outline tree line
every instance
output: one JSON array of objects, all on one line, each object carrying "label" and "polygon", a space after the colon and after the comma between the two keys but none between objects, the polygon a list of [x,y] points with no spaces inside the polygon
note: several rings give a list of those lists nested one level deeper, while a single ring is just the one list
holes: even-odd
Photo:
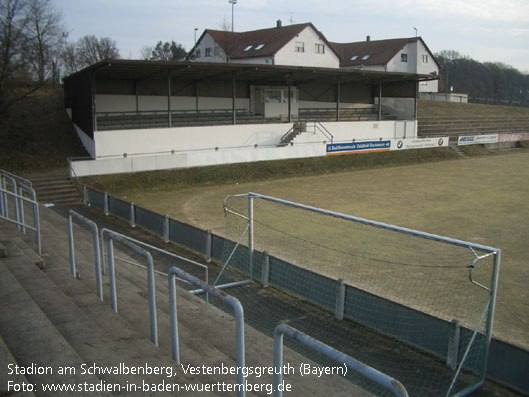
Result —
[{"label": "tree line", "polygon": [[529,107],[529,74],[523,73],[511,66],[498,62],[479,62],[454,50],[445,50],[435,54],[440,67],[440,77],[439,92],[467,93],[471,98],[482,98],[487,99],[494,103],[510,103]]},{"label": "tree line", "polygon": [[[5,114],[8,109],[17,102],[30,95],[49,82],[59,82],[61,75],[68,75],[100,61],[121,58],[116,41],[108,37],[97,37],[93,35],[87,35],[73,42],[68,41],[68,33],[61,13],[53,7],[51,0],[0,0],[0,116]],[[156,45],[143,48],[141,52],[143,60],[182,60],[186,54],[185,48],[173,41],[169,42],[159,41]]]}]

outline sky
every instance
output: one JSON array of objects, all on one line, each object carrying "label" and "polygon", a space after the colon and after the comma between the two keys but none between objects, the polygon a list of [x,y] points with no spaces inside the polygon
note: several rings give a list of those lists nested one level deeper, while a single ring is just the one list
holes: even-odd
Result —
[{"label": "sky", "polygon": [[[234,7],[234,31],[243,31],[274,27],[279,18],[284,24],[312,22],[331,42],[352,42],[365,40],[368,35],[374,40],[406,37],[421,36],[434,54],[442,50],[455,50],[480,62],[502,62],[529,74],[529,0],[315,0],[236,0]],[[122,58],[139,60],[142,48],[155,45],[159,41],[174,41],[189,49],[193,46],[195,38],[200,36],[204,29],[221,29],[232,22],[232,6],[228,0],[50,0],[54,7],[61,12],[71,42],[91,33],[98,37],[109,37],[116,41]]]}]

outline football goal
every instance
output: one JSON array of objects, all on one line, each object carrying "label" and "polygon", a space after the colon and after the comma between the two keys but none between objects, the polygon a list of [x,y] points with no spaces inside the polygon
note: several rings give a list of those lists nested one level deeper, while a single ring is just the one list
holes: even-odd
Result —
[{"label": "football goal", "polygon": [[[411,395],[465,395],[479,388],[484,381],[492,329],[500,256],[499,249],[317,208],[255,193],[225,197],[224,204],[227,242],[224,248],[223,263],[257,282],[277,288],[321,308],[330,315],[333,324],[340,324],[346,346],[337,339],[326,342],[339,350],[350,349],[349,355],[363,354],[362,361],[402,382]],[[367,338],[356,342],[347,334],[349,326],[358,325]],[[324,326],[304,331],[324,338]]]}]

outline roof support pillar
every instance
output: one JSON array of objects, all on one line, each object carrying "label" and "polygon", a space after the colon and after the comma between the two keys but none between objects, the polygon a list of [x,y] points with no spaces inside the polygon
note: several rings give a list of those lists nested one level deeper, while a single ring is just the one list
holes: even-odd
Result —
[{"label": "roof support pillar", "polygon": [[378,120],[381,121],[382,119],[382,82],[383,81],[379,80],[379,84],[378,103]]},{"label": "roof support pillar", "polygon": [[340,106],[341,88],[341,83],[339,79],[336,84],[336,121],[339,122],[340,120]]},{"label": "roof support pillar", "polygon": [[92,105],[92,123],[93,131],[97,131],[97,118],[96,111],[97,113],[96,104],[96,71],[94,70],[91,74],[92,97],[91,99]]},{"label": "roof support pillar", "polygon": [[167,97],[168,109],[168,127],[170,128],[172,127],[172,123],[171,104],[171,74],[169,70],[168,74],[167,83],[168,93]]},{"label": "roof support pillar", "polygon": [[288,123],[291,123],[291,92],[292,94],[291,86],[291,82],[289,78],[288,83]]},{"label": "roof support pillar", "polygon": [[195,97],[195,108],[197,115],[199,111],[199,104],[198,87],[198,82],[197,80],[193,80],[194,91]]},{"label": "roof support pillar", "polygon": [[232,78],[232,117],[233,125],[236,125],[236,73],[233,73]]},{"label": "roof support pillar", "polygon": [[414,106],[414,120],[417,120],[417,113],[418,115],[417,106],[417,101],[419,89],[419,81],[415,81],[415,89]]},{"label": "roof support pillar", "polygon": [[138,88],[138,82],[136,79],[134,82],[135,101],[136,114],[139,114],[139,105]]}]

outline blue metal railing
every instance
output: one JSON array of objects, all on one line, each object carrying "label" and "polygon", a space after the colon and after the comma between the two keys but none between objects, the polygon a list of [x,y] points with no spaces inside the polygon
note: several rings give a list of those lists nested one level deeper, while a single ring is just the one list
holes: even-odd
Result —
[{"label": "blue metal railing", "polygon": [[[38,204],[35,191],[32,187],[21,183],[17,184],[17,179],[25,182],[25,180],[7,172],[0,170],[0,218],[15,224],[20,231],[25,233],[26,229],[34,231],[36,248],[38,255],[42,254],[39,212]],[[28,203],[32,205],[33,211],[33,221],[32,225],[26,223],[24,213],[24,203]],[[14,218],[9,217],[9,198],[13,198]],[[11,190],[7,189],[6,180],[11,184]],[[31,198],[24,197],[24,192],[30,193]]]},{"label": "blue metal railing", "polygon": [[282,381],[283,353],[283,335],[286,335],[302,343],[308,347],[340,363],[342,363],[352,370],[360,374],[376,383],[382,387],[390,391],[396,396],[407,397],[408,393],[402,383],[387,375],[367,365],[362,363],[343,353],[307,335],[296,329],[285,324],[280,324],[275,328],[274,333],[274,397],[282,397],[282,391],[279,386]]},{"label": "blue metal railing", "polygon": [[175,279],[178,276],[232,306],[236,323],[236,361],[237,369],[238,397],[245,397],[244,384],[244,376],[243,369],[245,366],[245,349],[244,326],[244,313],[243,308],[239,300],[204,282],[173,266],[169,271],[168,277],[169,285],[170,314],[171,318],[171,335],[173,358],[178,364],[180,363],[179,344],[177,317],[177,309]]},{"label": "blue metal railing", "polygon": [[98,228],[96,223],[70,209],[68,213],[69,214],[67,223],[68,227],[69,254],[70,260],[70,270],[73,277],[76,277],[76,266],[75,259],[74,240],[72,220],[74,218],[88,225],[91,229],[93,237],[94,253],[94,258],[96,281],[97,294],[100,300],[103,301],[101,266],[101,260]]}]

